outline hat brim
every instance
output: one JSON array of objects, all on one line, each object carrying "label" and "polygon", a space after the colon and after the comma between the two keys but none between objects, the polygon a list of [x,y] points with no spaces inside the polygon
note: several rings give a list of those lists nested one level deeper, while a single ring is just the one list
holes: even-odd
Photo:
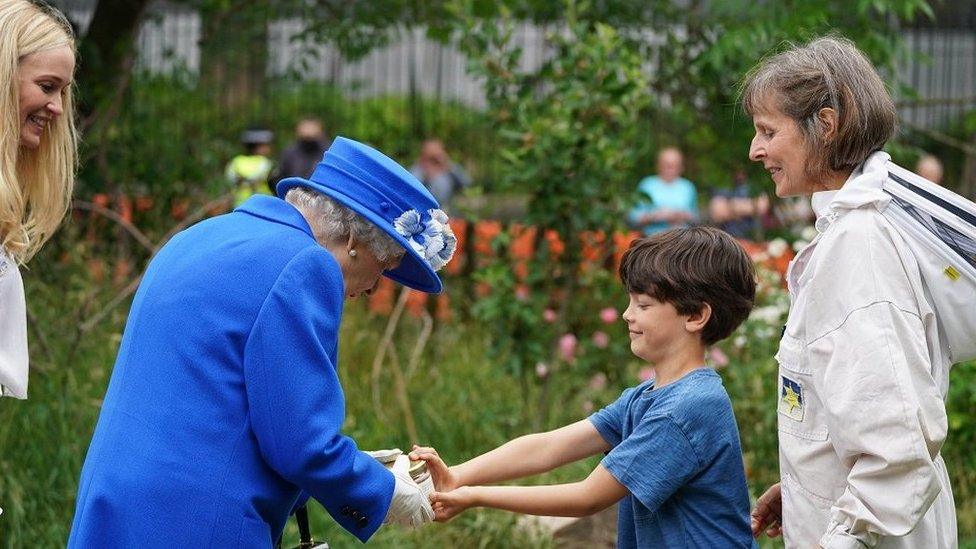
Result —
[{"label": "hat brim", "polygon": [[291,188],[302,187],[326,195],[352,210],[378,227],[397,242],[405,251],[402,261],[395,269],[384,271],[383,275],[407,287],[427,293],[436,294],[441,292],[443,287],[442,282],[432,267],[409,243],[405,237],[396,231],[390,221],[365,208],[356,200],[337,189],[324,186],[300,177],[292,177],[281,180],[276,187],[276,194],[282,199]]}]

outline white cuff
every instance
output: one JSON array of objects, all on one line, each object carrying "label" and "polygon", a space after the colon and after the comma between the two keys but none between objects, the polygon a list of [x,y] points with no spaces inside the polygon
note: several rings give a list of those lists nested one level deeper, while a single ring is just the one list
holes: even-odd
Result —
[{"label": "white cuff", "polygon": [[819,544],[823,549],[863,549],[875,547],[880,540],[878,534],[867,533],[865,537],[858,537],[848,532],[846,526],[835,521],[831,521],[826,532],[820,539]]}]

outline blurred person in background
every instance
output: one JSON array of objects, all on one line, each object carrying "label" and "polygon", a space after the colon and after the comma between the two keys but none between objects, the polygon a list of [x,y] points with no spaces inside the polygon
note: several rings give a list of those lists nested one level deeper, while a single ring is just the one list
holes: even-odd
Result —
[{"label": "blurred person in background", "polygon": [[448,212],[454,196],[471,184],[470,178],[463,168],[451,160],[442,141],[438,139],[427,139],[422,144],[420,154],[416,162],[411,168],[411,173],[425,185],[439,202]]},{"label": "blurred person in background", "polygon": [[264,128],[254,127],[243,132],[240,141],[244,150],[242,154],[235,156],[227,165],[225,171],[225,178],[234,190],[234,207],[242,204],[255,194],[274,195],[269,183],[273,164],[271,157],[271,145],[274,137],[273,132]]},{"label": "blurred person in background", "polygon": [[298,122],[295,129],[295,141],[286,147],[281,154],[272,179],[272,192],[274,187],[280,180],[290,177],[308,177],[313,171],[328,147],[329,143],[321,120],[313,117],[305,117]]},{"label": "blurred person in background", "polygon": [[918,161],[914,171],[919,175],[937,184],[941,185],[943,181],[944,171],[941,161],[933,155],[929,154],[924,154]]},{"label": "blurred person in background", "polygon": [[0,114],[3,126],[0,142],[0,306],[0,396],[26,399],[28,382],[27,313],[23,282],[19,268],[30,260],[54,233],[68,210],[75,177],[78,139],[75,128],[72,91],[76,58],[76,44],[71,26],[62,14],[53,8],[25,0],[4,0],[0,5]]},{"label": "blurred person in background", "polygon": [[765,194],[755,195],[749,186],[745,170],[740,169],[735,172],[732,189],[717,190],[709,202],[709,219],[717,227],[738,239],[757,239],[762,228],[761,221],[769,212],[769,201]]},{"label": "blurred person in background", "polygon": [[940,450],[949,430],[945,406],[951,359],[910,245],[881,213],[892,198],[881,189],[888,176],[888,155],[880,150],[895,133],[896,111],[888,90],[869,60],[848,39],[820,38],[763,60],[748,75],[742,95],[744,109],[752,117],[755,131],[748,156],[769,171],[778,197],[811,197],[816,216],[816,237],[795,256],[786,275],[792,304],[776,357],[779,364],[777,409],[781,480],[760,497],[753,512],[753,534],[784,535],[787,547],[855,548],[862,547],[947,549],[957,546],[956,516],[948,474]]},{"label": "blurred person in background", "polygon": [[682,177],[684,167],[682,154],[678,148],[668,147],[659,152],[657,160],[658,173],[642,180],[638,186],[638,191],[641,195],[641,200],[629,213],[628,219],[634,227],[649,235],[671,228],[688,226],[699,219],[696,188],[692,182]]}]

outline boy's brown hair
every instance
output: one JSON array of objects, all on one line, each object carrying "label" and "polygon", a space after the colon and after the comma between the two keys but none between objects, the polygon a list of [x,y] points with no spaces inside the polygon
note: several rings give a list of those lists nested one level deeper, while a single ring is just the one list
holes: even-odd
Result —
[{"label": "boy's brown hair", "polygon": [[672,304],[679,314],[692,314],[699,311],[706,302],[711,306],[712,314],[701,335],[704,345],[711,345],[729,336],[748,316],[753,306],[756,287],[756,276],[753,264],[741,245],[725,232],[710,226],[673,229],[634,241],[623,256],[619,272],[621,280],[629,293],[645,294],[659,301]]}]

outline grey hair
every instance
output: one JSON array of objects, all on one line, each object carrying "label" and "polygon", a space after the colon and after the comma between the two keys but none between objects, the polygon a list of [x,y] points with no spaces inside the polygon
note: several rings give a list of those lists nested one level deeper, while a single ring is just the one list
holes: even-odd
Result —
[{"label": "grey hair", "polygon": [[[830,170],[838,171],[849,170],[860,164],[872,153],[881,149],[894,134],[896,127],[896,114],[893,101],[880,76],[866,56],[848,39],[824,36],[801,46],[790,44],[790,49],[764,60],[748,73],[742,91],[742,106],[750,116],[775,107],[798,124],[812,158],[811,173],[820,174]],[[818,115],[822,108],[832,108],[838,115],[837,132],[829,141],[825,139],[823,125]]]},{"label": "grey hair", "polygon": [[389,263],[403,256],[405,250],[400,244],[379,227],[345,206],[325,195],[303,187],[294,187],[287,192],[285,200],[296,207],[307,219],[315,237],[320,243],[329,243],[345,240],[351,236],[366,245],[370,252],[382,263]]}]

